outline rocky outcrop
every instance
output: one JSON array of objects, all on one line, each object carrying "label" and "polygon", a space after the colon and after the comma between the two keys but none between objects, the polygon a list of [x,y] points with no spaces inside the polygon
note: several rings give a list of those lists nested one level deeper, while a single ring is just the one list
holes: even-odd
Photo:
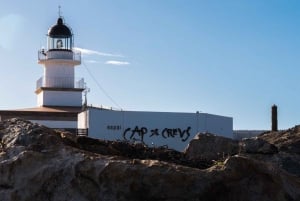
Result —
[{"label": "rocky outcrop", "polygon": [[256,137],[243,139],[239,142],[234,140],[211,134],[203,133],[199,133],[190,143],[185,152],[186,157],[192,160],[196,160],[200,159],[209,161],[214,160],[219,161],[236,154],[249,158],[261,161],[269,162],[279,167],[283,170],[300,178],[300,126],[297,126],[288,130],[275,132],[266,132],[261,135]]},{"label": "rocky outcrop", "polygon": [[248,138],[244,139],[240,142],[240,148],[241,152],[256,154],[274,154],[278,153],[278,150],[276,146],[272,144],[271,144],[264,140],[256,137],[252,138]]},{"label": "rocky outcrop", "polygon": [[[100,200],[108,201],[115,200],[153,200],[180,201],[185,200],[212,201],[216,200],[233,201],[241,200],[246,201],[262,200],[266,201],[293,200],[300,200],[300,183],[299,178],[292,175],[272,163],[261,161],[245,156],[233,156],[210,167],[193,167],[186,161],[180,164],[179,160],[185,160],[182,155],[177,155],[171,150],[152,150],[156,155],[157,159],[146,158],[153,155],[148,153],[148,149],[138,145],[130,146],[124,142],[111,142],[73,136],[71,133],[55,131],[42,126],[18,119],[12,119],[0,123],[0,200],[7,201],[48,200],[73,200],[77,201]],[[137,148],[138,152],[146,153],[144,157],[141,153],[134,154],[133,148]],[[126,153],[127,148],[132,151]]]},{"label": "rocky outcrop", "polygon": [[193,160],[201,159],[212,160],[223,160],[229,156],[236,155],[239,151],[239,146],[238,141],[208,133],[200,133],[195,136],[195,137],[189,144],[187,148],[186,148],[184,152],[186,155],[188,159]]},{"label": "rocky outcrop", "polygon": [[257,158],[259,160],[264,160],[270,162],[277,165],[282,169],[290,173],[299,177],[300,179],[300,126],[295,126],[295,127],[287,130],[274,132],[268,132],[264,133],[257,138],[263,140],[276,147],[279,152],[268,157],[264,156],[265,155],[257,156],[247,155],[247,157]]},{"label": "rocky outcrop", "polygon": [[300,154],[300,126],[294,126],[296,127],[287,130],[275,132],[268,132],[263,134],[258,137],[270,143],[275,145],[279,150],[279,151],[296,154]]}]

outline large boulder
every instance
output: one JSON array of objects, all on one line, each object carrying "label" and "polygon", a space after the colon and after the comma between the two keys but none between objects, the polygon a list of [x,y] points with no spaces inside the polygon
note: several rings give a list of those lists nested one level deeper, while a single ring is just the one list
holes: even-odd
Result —
[{"label": "large boulder", "polygon": [[200,133],[195,136],[195,137],[189,144],[187,148],[185,149],[184,154],[185,152],[187,158],[191,160],[203,159],[210,160],[217,160],[224,159],[229,156],[237,154],[239,152],[239,148],[238,141],[233,140],[228,138],[207,133]]}]

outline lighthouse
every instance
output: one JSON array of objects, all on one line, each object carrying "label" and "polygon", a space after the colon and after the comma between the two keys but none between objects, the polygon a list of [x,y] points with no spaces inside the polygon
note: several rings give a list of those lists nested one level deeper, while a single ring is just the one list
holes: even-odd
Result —
[{"label": "lighthouse", "polygon": [[82,93],[84,89],[84,82],[83,78],[75,79],[75,66],[82,64],[81,63],[81,56],[80,52],[73,49],[74,40],[72,30],[64,23],[64,19],[60,16],[58,17],[57,23],[49,28],[47,35],[47,49],[42,49],[38,51],[38,63],[43,65],[44,71],[43,76],[38,79],[35,93],[37,94],[37,103],[38,107],[51,107],[55,106],[70,107],[81,107],[82,103]]},{"label": "lighthouse", "polygon": [[0,121],[15,117],[21,118],[53,128],[67,130],[76,133],[77,131],[77,125],[78,115],[82,110],[82,93],[85,87],[84,78],[75,78],[75,67],[81,64],[81,56],[80,52],[73,49],[74,41],[72,29],[65,24],[60,12],[56,23],[48,29],[47,36],[47,48],[38,51],[38,62],[43,68],[43,75],[37,80],[35,92],[37,97],[37,106],[38,107],[8,110],[0,110]]}]

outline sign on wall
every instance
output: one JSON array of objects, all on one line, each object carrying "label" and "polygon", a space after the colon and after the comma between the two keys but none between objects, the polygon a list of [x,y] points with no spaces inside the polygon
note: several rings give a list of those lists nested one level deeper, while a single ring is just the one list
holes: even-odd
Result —
[{"label": "sign on wall", "polygon": [[163,137],[164,139],[171,138],[178,138],[183,142],[187,141],[189,138],[191,134],[190,133],[191,128],[190,126],[185,129],[177,128],[170,128],[158,129],[160,128],[149,129],[146,127],[142,127],[136,126],[133,128],[127,128],[123,133],[123,138],[126,140],[131,140],[144,142],[144,137],[146,134],[149,138],[156,137]]}]

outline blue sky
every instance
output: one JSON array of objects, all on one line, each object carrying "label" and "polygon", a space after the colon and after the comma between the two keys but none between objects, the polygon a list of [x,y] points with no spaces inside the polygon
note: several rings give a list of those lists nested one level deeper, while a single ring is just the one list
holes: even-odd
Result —
[{"label": "blue sky", "polygon": [[[62,7],[62,14],[66,22],[73,30],[75,41],[75,47],[82,49],[82,65],[76,68],[76,77],[83,77],[91,90],[88,96],[88,104],[120,107],[127,110],[190,112],[198,111],[234,117],[234,129],[270,129],[271,106],[277,103],[279,116],[279,129],[285,129],[300,123],[300,86],[298,82],[300,75],[300,2],[295,0],[286,1],[268,0],[235,0],[221,1],[191,0],[187,1],[179,0],[104,0],[80,0],[76,1],[48,0],[40,1],[36,0],[24,1],[18,0],[10,1],[0,0],[0,85],[1,89],[0,109],[30,108],[36,106],[35,84],[43,72],[43,68],[37,62],[37,52],[42,47],[46,47],[46,34],[49,27],[56,23],[58,15],[58,4]],[[107,97],[94,80],[95,79],[106,92],[111,98]]]}]

